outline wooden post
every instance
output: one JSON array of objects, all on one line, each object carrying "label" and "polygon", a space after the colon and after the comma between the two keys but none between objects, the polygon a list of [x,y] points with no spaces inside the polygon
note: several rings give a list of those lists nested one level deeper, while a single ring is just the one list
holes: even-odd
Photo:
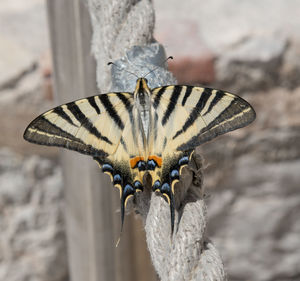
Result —
[{"label": "wooden post", "polygon": [[[116,281],[121,280],[126,281],[143,280],[147,281],[156,280],[145,245],[144,235],[141,224],[136,223],[133,217],[126,217],[125,227],[119,248],[115,248],[115,244],[118,238],[120,229],[120,215],[115,211],[119,209],[119,196],[118,191],[113,189],[108,177],[103,174],[91,157],[83,156],[74,152],[62,151],[62,159],[65,181],[66,216],[69,266],[71,281]],[[54,71],[55,90],[59,103],[63,103],[77,99],[97,93],[96,82],[95,63],[90,51],[91,33],[90,19],[85,3],[79,0],[48,0],[47,3]],[[147,261],[141,264],[141,260]]]}]

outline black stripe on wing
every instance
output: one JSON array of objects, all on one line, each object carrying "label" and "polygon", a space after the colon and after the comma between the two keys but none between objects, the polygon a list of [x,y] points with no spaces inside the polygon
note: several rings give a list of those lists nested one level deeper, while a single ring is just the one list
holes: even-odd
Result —
[{"label": "black stripe on wing", "polygon": [[158,122],[158,116],[157,112],[155,112],[154,119],[154,123],[153,127],[155,128],[154,131],[154,141],[156,141],[158,136],[157,124]]},{"label": "black stripe on wing", "polygon": [[129,100],[131,99],[127,97],[122,93],[116,93],[117,96],[121,101],[124,105],[129,115],[130,121],[132,126],[133,126],[134,120],[132,110],[133,106],[131,100],[133,99]]},{"label": "black stripe on wing", "polygon": [[181,86],[174,86],[173,91],[170,98],[167,108],[162,119],[162,125],[165,126],[170,116],[174,110],[181,92],[181,91],[183,87]]},{"label": "black stripe on wing", "polygon": [[68,109],[78,121],[89,133],[106,142],[109,144],[113,144],[112,143],[107,137],[102,135],[98,130],[92,123],[89,119],[81,110],[75,102],[71,103],[68,103],[67,106]]},{"label": "black stripe on wing", "polygon": [[74,124],[70,117],[67,115],[61,106],[57,106],[59,107],[54,108],[52,112],[56,113],[58,116],[62,118],[69,123],[74,126],[79,127],[75,124]]},{"label": "black stripe on wing", "polygon": [[187,151],[192,149],[218,136],[234,130],[245,126],[249,124],[255,120],[256,114],[254,110],[250,104],[241,98],[237,96],[235,96],[229,105],[213,120],[196,135],[187,142],[179,146],[177,150],[183,151]]},{"label": "black stripe on wing", "polygon": [[100,95],[100,97],[99,97],[103,105],[110,116],[114,121],[117,126],[122,130],[124,129],[124,124],[120,117],[116,111],[110,100],[108,95],[104,94],[105,95]]},{"label": "black stripe on wing", "polygon": [[161,87],[158,91],[154,98],[153,105],[155,109],[157,108],[160,102],[160,100],[163,94],[167,88],[169,86],[163,86],[165,87]]},{"label": "black stripe on wing", "polygon": [[88,101],[90,105],[94,108],[98,115],[99,114],[101,113],[100,109],[97,104],[95,100],[95,96],[91,96],[87,98]]},{"label": "black stripe on wing", "polygon": [[201,110],[205,107],[207,101],[211,95],[212,89],[208,88],[205,88],[203,92],[201,94],[199,98],[197,103],[191,112],[189,116],[185,122],[182,128],[176,132],[173,138],[174,139],[184,132],[195,123],[195,122],[200,115]]},{"label": "black stripe on wing", "polygon": [[116,93],[117,96],[122,102],[125,106],[127,110],[127,111],[131,111],[132,109],[132,105],[129,98],[128,98],[122,93]]},{"label": "black stripe on wing", "polygon": [[120,143],[121,143],[125,151],[127,152],[128,150],[125,140],[124,141],[123,137],[120,138]]},{"label": "black stripe on wing", "polygon": [[204,88],[204,91],[201,93],[200,98],[197,103],[195,107],[199,112],[200,113],[203,109],[205,106],[207,102],[207,101],[211,95],[212,93],[212,89],[208,88]]},{"label": "black stripe on wing", "polygon": [[184,106],[188,98],[192,92],[192,89],[195,87],[191,86],[186,86],[186,90],[182,101],[182,106]]},{"label": "black stripe on wing", "polygon": [[85,144],[83,141],[77,138],[73,135],[65,131],[48,120],[43,116],[39,116],[29,124],[24,133],[24,139],[30,142],[50,146],[55,146],[68,148],[68,149],[77,151],[84,154],[100,157],[106,157],[108,154],[102,150],[96,149],[90,145]]},{"label": "black stripe on wing", "polygon": [[226,95],[224,91],[220,90],[218,90],[217,92],[216,90],[215,96],[211,102],[207,110],[203,115],[204,116],[211,112],[213,110],[214,106],[216,106],[221,99],[222,101],[222,98]]}]

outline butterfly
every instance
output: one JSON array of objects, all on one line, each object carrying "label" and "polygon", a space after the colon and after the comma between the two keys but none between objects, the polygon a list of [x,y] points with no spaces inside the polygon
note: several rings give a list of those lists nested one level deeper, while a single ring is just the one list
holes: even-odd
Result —
[{"label": "butterfly", "polygon": [[236,95],[224,91],[204,87],[171,85],[150,89],[145,78],[138,78],[134,92],[113,92],[81,99],[54,108],[42,114],[30,123],[24,133],[24,139],[30,142],[43,145],[62,147],[92,156],[99,164],[103,172],[109,175],[113,184],[120,190],[121,212],[121,230],[123,225],[125,209],[129,198],[144,190],[143,178],[145,174],[150,174],[152,181],[152,190],[162,194],[170,206],[171,228],[173,234],[175,217],[174,194],[174,186],[180,179],[183,167],[188,166],[192,152],[196,147],[220,135],[245,126],[251,123],[256,117],[255,111],[248,102]]}]

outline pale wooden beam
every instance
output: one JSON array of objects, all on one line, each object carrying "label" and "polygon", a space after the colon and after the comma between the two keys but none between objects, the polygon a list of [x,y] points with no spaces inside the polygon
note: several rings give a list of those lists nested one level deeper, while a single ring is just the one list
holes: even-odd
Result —
[{"label": "pale wooden beam", "polygon": [[[144,239],[136,239],[136,229],[137,225],[132,216],[126,219],[125,227],[119,248],[114,247],[119,236],[120,226],[120,217],[118,212],[119,206],[119,192],[113,188],[107,176],[102,173],[92,158],[67,151],[62,151],[62,159],[65,182],[64,188],[66,203],[66,216],[69,266],[71,281],[96,281],[103,280],[107,281],[130,280],[154,280],[150,262],[145,265],[140,265],[138,255],[144,259],[146,249]],[[91,37],[92,32],[90,24],[90,19],[87,9],[86,4],[78,0],[48,0],[47,4],[52,50],[54,71],[55,91],[58,104],[70,101],[97,93],[95,69],[96,65],[90,51]],[[140,223],[138,229],[142,228]],[[139,271],[143,267],[143,272]]]}]

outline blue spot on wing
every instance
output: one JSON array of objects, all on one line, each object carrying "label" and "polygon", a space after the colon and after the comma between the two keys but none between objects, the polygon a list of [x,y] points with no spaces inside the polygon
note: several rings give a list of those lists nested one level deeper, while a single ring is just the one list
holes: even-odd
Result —
[{"label": "blue spot on wing", "polygon": [[146,163],[143,161],[139,161],[137,164],[138,169],[139,171],[143,171],[146,170]]},{"label": "blue spot on wing", "polygon": [[179,165],[181,166],[187,164],[188,164],[189,160],[189,157],[187,156],[185,156],[181,158],[178,162]]},{"label": "blue spot on wing", "polygon": [[135,190],[130,184],[126,184],[123,191],[123,195],[126,197],[131,194],[134,194]]},{"label": "blue spot on wing", "polygon": [[150,170],[154,170],[157,165],[157,163],[152,159],[150,160],[148,160],[147,165],[147,169]]},{"label": "blue spot on wing", "polygon": [[178,170],[175,169],[171,171],[171,177],[172,179],[179,178],[179,174]]},{"label": "blue spot on wing", "polygon": [[169,184],[168,183],[164,183],[161,188],[162,189],[160,189],[162,193],[170,194],[171,188]]},{"label": "blue spot on wing", "polygon": [[108,172],[113,173],[114,169],[113,168],[110,164],[106,163],[102,165],[102,168],[103,172]]},{"label": "blue spot on wing", "polygon": [[135,181],[134,184],[134,188],[137,189],[143,190],[143,186],[141,182],[139,181]]},{"label": "blue spot on wing", "polygon": [[160,189],[161,184],[159,180],[156,180],[152,187],[153,192],[154,191],[158,189]]},{"label": "blue spot on wing", "polygon": [[119,174],[115,174],[113,178],[113,183],[116,184],[121,184],[122,180],[121,176]]}]

